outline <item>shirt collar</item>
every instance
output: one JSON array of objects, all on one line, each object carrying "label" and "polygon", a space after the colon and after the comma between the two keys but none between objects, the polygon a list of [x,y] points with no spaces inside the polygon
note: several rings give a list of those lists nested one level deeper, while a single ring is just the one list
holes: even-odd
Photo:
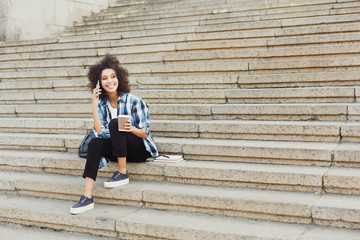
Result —
[{"label": "shirt collar", "polygon": [[[118,99],[117,102],[120,103],[118,102],[124,103],[126,102],[127,94],[128,93],[121,93],[121,94]],[[100,100],[101,105],[106,106],[108,103],[109,105],[109,98],[107,95],[101,102]]]},{"label": "shirt collar", "polygon": [[125,93],[121,93],[121,94],[118,99],[118,101],[122,102],[120,103],[125,103],[126,101],[127,94]]}]

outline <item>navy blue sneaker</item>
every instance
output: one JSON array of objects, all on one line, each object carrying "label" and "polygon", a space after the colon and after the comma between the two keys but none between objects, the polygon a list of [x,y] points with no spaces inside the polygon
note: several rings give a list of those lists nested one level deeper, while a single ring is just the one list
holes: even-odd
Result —
[{"label": "navy blue sneaker", "polygon": [[118,171],[116,171],[112,177],[105,182],[104,183],[104,187],[107,188],[112,188],[124,185],[129,184],[129,182],[128,173],[124,174],[123,174]]},{"label": "navy blue sneaker", "polygon": [[87,197],[83,195],[78,202],[74,205],[72,207],[70,210],[70,213],[73,214],[78,214],[82,213],[86,211],[94,208],[94,202],[93,197],[90,199]]}]

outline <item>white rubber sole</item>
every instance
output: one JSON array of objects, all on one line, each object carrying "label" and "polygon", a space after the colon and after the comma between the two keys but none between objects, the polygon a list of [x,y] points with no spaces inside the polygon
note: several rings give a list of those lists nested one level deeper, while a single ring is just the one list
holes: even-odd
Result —
[{"label": "white rubber sole", "polygon": [[104,182],[104,187],[107,188],[112,188],[122,186],[128,184],[129,184],[129,179],[125,179],[120,181],[114,182]]},{"label": "white rubber sole", "polygon": [[74,214],[79,214],[84,212],[88,210],[90,210],[94,208],[94,203],[92,203],[88,205],[80,208],[72,208],[70,209],[70,213],[76,215]]}]

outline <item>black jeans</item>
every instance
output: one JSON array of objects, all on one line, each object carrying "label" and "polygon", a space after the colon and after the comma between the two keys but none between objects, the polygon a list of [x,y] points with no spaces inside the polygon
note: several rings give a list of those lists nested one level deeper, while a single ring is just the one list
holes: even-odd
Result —
[{"label": "black jeans", "polygon": [[152,155],[146,150],[143,140],[131,133],[127,132],[118,131],[118,119],[114,119],[109,122],[110,139],[96,138],[92,139],[88,147],[88,152],[87,159],[84,172],[83,177],[89,177],[96,180],[97,175],[100,161],[101,157],[103,157],[117,161],[117,157],[126,157],[127,162],[143,162]]}]

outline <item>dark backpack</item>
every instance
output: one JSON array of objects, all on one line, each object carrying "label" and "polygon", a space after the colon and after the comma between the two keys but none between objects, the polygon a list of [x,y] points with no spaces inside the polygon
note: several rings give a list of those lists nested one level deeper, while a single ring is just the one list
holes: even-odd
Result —
[{"label": "dark backpack", "polygon": [[93,138],[97,138],[96,137],[92,129],[91,131],[86,134],[80,145],[78,153],[79,157],[86,158],[87,156],[88,146],[90,142]]}]

